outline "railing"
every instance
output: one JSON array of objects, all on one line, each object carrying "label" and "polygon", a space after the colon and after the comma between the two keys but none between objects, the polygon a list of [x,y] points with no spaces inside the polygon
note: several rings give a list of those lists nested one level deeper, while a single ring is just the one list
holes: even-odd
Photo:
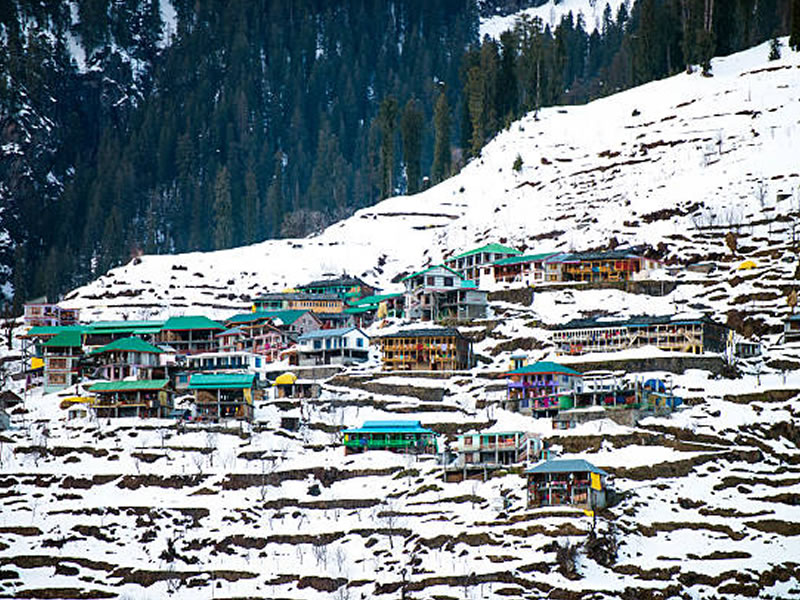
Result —
[{"label": "railing", "polygon": [[401,439],[384,439],[382,440],[357,438],[344,441],[344,445],[348,447],[367,448],[381,448],[390,447],[394,448],[413,447],[424,447],[430,445],[430,441],[422,439],[415,439],[411,440]]}]

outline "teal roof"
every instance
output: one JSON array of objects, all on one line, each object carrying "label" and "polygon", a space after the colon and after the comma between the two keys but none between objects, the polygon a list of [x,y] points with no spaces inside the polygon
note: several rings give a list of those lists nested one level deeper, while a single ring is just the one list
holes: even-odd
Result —
[{"label": "teal roof", "polygon": [[74,331],[83,332],[85,327],[81,325],[72,325],[70,326],[34,326],[26,333],[26,337],[49,336],[54,336],[64,332]]},{"label": "teal roof", "polygon": [[493,265],[509,265],[526,263],[544,260],[558,253],[541,253],[543,254],[525,255],[521,255],[505,258],[494,262]]},{"label": "teal roof", "polygon": [[485,252],[498,253],[504,253],[517,255],[522,253],[514,248],[495,243],[491,243],[462,253],[454,256],[447,260],[451,260],[461,258]]},{"label": "teal roof", "polygon": [[460,278],[462,277],[459,273],[450,268],[443,264],[436,264],[438,265],[433,265],[425,269],[409,275],[405,277],[400,280],[402,282],[417,276],[422,275],[436,268],[442,268],[450,272],[454,275]]},{"label": "teal roof", "polygon": [[420,421],[400,420],[386,420],[384,421],[365,421],[361,428],[344,430],[342,433],[419,433],[436,434],[432,430],[422,427]]},{"label": "teal roof", "polygon": [[393,293],[391,294],[371,295],[352,302],[352,306],[376,305],[384,301],[397,298],[402,296],[402,293]]},{"label": "teal roof", "polygon": [[45,347],[76,347],[80,348],[82,345],[82,335],[81,331],[62,331],[41,345]]},{"label": "teal roof", "polygon": [[142,329],[154,329],[159,330],[164,325],[164,321],[150,321],[142,320],[136,321],[118,320],[116,321],[100,321],[92,323],[88,328],[92,333],[105,333],[109,330],[114,330],[111,332],[126,331],[139,331]]},{"label": "teal roof", "polygon": [[346,308],[342,311],[347,314],[363,314],[375,310],[375,306],[359,306]]},{"label": "teal roof", "polygon": [[577,371],[553,362],[543,361],[514,370],[508,372],[507,375],[541,374],[552,373],[566,374],[576,376],[583,376]]},{"label": "teal roof", "polygon": [[543,462],[531,468],[526,470],[526,474],[549,473],[566,473],[587,472],[596,473],[602,475],[608,475],[605,471],[582,459],[564,459],[560,460],[551,460]]},{"label": "teal roof", "polygon": [[263,319],[279,319],[285,324],[292,324],[305,313],[310,312],[307,310],[297,309],[280,310],[262,311],[238,314],[226,320],[226,323],[233,325],[239,325],[249,323]]},{"label": "teal roof", "polygon": [[162,329],[166,331],[204,330],[212,329],[223,330],[226,328],[220,323],[212,320],[204,316],[179,316],[177,317],[170,317],[164,324]]},{"label": "teal roof", "polygon": [[191,375],[188,389],[218,389],[247,388],[253,386],[256,375],[253,373],[233,373],[213,374],[198,373]]},{"label": "teal roof", "polygon": [[162,353],[163,350],[137,337],[129,337],[119,339],[95,350],[92,354],[97,354],[115,351],[131,352],[150,353]]},{"label": "teal roof", "polygon": [[166,387],[170,381],[169,379],[156,379],[154,380],[120,381],[108,382],[102,382],[94,384],[89,390],[91,392],[104,392],[137,391],[160,390]]}]

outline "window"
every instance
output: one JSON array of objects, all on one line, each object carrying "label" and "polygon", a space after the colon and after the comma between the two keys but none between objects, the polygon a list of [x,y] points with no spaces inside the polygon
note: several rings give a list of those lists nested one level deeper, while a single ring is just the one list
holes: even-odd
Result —
[{"label": "window", "polygon": [[358,338],[357,337],[356,342],[357,347],[362,348],[364,345],[364,339],[362,338]]},{"label": "window", "polygon": [[316,350],[322,349],[322,344],[321,340],[315,340],[313,343],[313,348]]},{"label": "window", "polygon": [[445,277],[444,280],[444,286],[448,287],[452,287],[453,285],[453,277]]},{"label": "window", "polygon": [[426,279],[426,284],[429,286],[434,286],[435,284],[435,277],[433,276],[427,276]]}]

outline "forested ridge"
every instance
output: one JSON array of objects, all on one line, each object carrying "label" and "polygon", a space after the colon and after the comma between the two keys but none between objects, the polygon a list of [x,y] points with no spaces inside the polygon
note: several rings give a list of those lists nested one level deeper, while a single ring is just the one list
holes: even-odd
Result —
[{"label": "forested ridge", "polygon": [[395,193],[413,193],[454,173],[502,128],[527,111],[554,104],[583,102],[700,64],[707,70],[710,56],[729,53],[800,27],[798,0],[641,0],[614,13],[607,7],[599,23],[586,23],[581,15],[568,15],[553,29],[528,18],[496,40],[478,40],[478,5],[472,0],[364,0],[222,3],[209,0],[172,0],[168,19],[159,0],[82,0],[78,2],[5,3],[0,11],[0,36],[6,52],[0,52],[0,228],[8,232],[0,257],[16,304],[39,294],[54,296],[140,253],[161,253],[224,248],[280,236],[301,236]]}]

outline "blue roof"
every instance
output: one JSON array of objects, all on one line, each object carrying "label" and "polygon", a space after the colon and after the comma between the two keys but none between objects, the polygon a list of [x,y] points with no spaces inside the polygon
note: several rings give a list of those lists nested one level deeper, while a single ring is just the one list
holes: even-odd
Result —
[{"label": "blue roof", "polygon": [[344,335],[354,330],[357,330],[367,337],[365,333],[356,327],[345,327],[347,328],[322,329],[304,333],[297,339],[302,340],[324,338],[340,336]]},{"label": "blue roof", "polygon": [[526,470],[526,474],[549,473],[562,473],[585,472],[590,472],[605,475],[608,473],[601,469],[582,459],[562,459],[560,460],[551,460],[540,463],[531,468]]},{"label": "blue roof", "polygon": [[544,374],[548,374],[552,373],[559,374],[564,374],[581,377],[583,375],[575,370],[558,364],[554,362],[546,361],[542,361],[510,371],[506,375]]},{"label": "blue roof", "polygon": [[421,433],[436,434],[432,430],[422,427],[420,421],[402,420],[379,420],[377,421],[365,421],[361,428],[344,430],[343,433]]}]

